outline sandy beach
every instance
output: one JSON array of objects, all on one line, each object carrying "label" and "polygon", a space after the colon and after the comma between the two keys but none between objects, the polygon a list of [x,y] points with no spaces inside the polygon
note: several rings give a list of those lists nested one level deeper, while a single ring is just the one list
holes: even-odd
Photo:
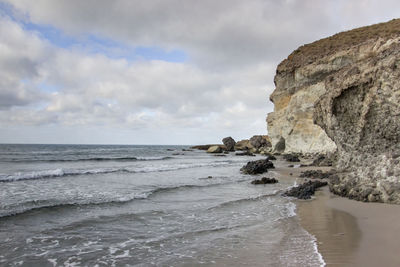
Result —
[{"label": "sandy beach", "polygon": [[323,190],[317,192],[315,199],[308,201],[297,201],[297,211],[299,215],[302,226],[317,238],[318,248],[328,266],[400,266],[400,223],[400,206],[387,204],[375,203],[364,203],[336,196],[329,192],[329,190],[326,186]]}]

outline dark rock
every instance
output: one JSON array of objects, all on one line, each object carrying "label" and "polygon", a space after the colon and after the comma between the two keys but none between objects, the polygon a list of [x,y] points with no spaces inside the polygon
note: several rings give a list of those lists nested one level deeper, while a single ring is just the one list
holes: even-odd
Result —
[{"label": "dark rock", "polygon": [[268,155],[267,158],[269,160],[276,160],[276,157],[272,155]]},{"label": "dark rock", "polygon": [[223,144],[226,146],[226,150],[229,151],[234,151],[235,144],[236,144],[235,140],[231,137],[226,137],[222,139]]},{"label": "dark rock", "polygon": [[320,170],[306,170],[308,171],[301,172],[300,177],[304,178],[321,179],[325,179],[329,178],[332,174],[331,172],[324,172]]},{"label": "dark rock", "polygon": [[172,155],[184,155],[184,153],[178,153],[180,152],[176,153],[172,153]]},{"label": "dark rock", "polygon": [[173,149],[165,149],[168,151],[176,151]]},{"label": "dark rock", "polygon": [[283,153],[286,147],[285,144],[285,140],[282,136],[276,144],[274,150],[277,153]]},{"label": "dark rock", "polygon": [[182,151],[183,151],[186,152],[184,151],[190,152],[194,150],[190,149],[182,149]]},{"label": "dark rock", "polygon": [[271,184],[278,183],[278,180],[274,178],[263,177],[263,178],[254,180],[250,183],[252,184]]},{"label": "dark rock", "polygon": [[250,143],[254,148],[258,149],[262,147],[272,147],[272,145],[270,141],[267,139],[270,139],[266,136],[260,135],[255,135],[249,139]]},{"label": "dark rock", "polygon": [[286,154],[284,156],[283,154],[283,158],[287,161],[292,162],[300,162],[300,160],[297,155],[293,154]]},{"label": "dark rock", "polygon": [[246,174],[258,174],[266,172],[271,168],[274,168],[274,166],[272,162],[267,159],[261,159],[263,160],[258,160],[249,162],[244,166],[241,169],[242,172]]},{"label": "dark rock", "polygon": [[234,154],[237,156],[256,156],[254,154],[248,151],[244,151],[246,152],[238,152]]},{"label": "dark rock", "polygon": [[317,188],[324,186],[325,186],[329,183],[325,182],[322,182],[317,180],[315,181],[309,181],[298,186],[292,188],[283,193],[283,196],[295,197],[299,199],[310,199],[312,195],[314,195]]}]

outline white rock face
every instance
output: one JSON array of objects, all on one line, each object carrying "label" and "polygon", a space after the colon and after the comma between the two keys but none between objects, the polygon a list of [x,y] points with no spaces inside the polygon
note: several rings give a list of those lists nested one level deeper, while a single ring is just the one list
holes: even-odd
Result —
[{"label": "white rock face", "polygon": [[327,153],[336,151],[336,145],[319,126],[313,123],[314,106],[317,101],[326,91],[324,82],[318,79],[318,74],[323,73],[330,72],[335,68],[335,64],[323,64],[315,66],[308,65],[302,68],[296,69],[294,74],[282,73],[277,73],[275,80],[276,88],[270,97],[271,101],[275,103],[274,112],[268,114],[267,120],[268,126],[268,134],[271,139],[273,149],[282,137],[285,141],[285,152],[289,153],[293,152],[310,153]]}]

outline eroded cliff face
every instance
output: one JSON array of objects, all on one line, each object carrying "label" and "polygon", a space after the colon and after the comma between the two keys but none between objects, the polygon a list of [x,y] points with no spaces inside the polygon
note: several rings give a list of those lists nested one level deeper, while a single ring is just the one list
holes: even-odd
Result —
[{"label": "eroded cliff face", "polygon": [[274,146],[285,139],[285,151],[302,152],[326,152],[336,150],[337,160],[335,164],[337,175],[330,180],[330,188],[334,193],[363,201],[374,201],[400,204],[400,27],[400,20],[393,20],[387,23],[369,26],[336,35],[299,48],[278,66],[275,79],[276,89],[270,98],[275,104],[274,112],[268,115],[268,130]]},{"label": "eroded cliff face", "polygon": [[327,90],[321,97],[316,104],[314,116],[316,123],[322,127],[338,147],[337,177],[331,181],[330,189],[337,194],[364,201],[380,201],[400,204],[400,60],[400,37],[385,40],[381,38],[375,41],[371,41],[347,51],[347,55],[352,58],[353,62],[342,68],[325,82]]}]

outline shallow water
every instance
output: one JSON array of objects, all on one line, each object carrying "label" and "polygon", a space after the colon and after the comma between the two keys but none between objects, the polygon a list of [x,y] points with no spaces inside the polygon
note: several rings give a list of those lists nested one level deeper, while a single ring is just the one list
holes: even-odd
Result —
[{"label": "shallow water", "polygon": [[281,180],[278,184],[263,186],[250,185],[250,181],[257,177],[241,174],[239,170],[248,161],[263,157],[240,157],[230,154],[223,157],[217,157],[201,151],[182,151],[183,146],[94,146],[62,145],[0,145],[0,240],[0,264],[15,266],[112,266],[131,265],[144,266],[241,265],[254,266],[319,266],[323,262],[315,247],[314,238],[301,228],[295,212],[295,206],[290,199],[281,197],[280,193],[295,182],[292,178],[282,176],[279,170],[287,165],[281,162],[274,162],[277,168],[267,174]]}]

